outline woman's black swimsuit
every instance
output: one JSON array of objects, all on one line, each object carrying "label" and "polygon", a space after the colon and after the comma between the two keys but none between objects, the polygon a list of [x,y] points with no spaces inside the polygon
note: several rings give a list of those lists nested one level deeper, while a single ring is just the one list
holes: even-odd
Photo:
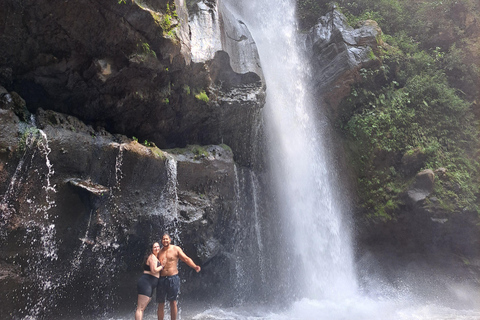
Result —
[{"label": "woman's black swimsuit", "polygon": [[154,289],[157,287],[158,282],[158,278],[149,274],[143,274],[140,278],[137,283],[137,288],[138,294],[143,295],[150,297],[152,297]]},{"label": "woman's black swimsuit", "polygon": [[[153,291],[157,286],[158,282],[158,278],[149,274],[143,274],[140,278],[137,283],[137,288],[138,294],[144,295],[150,297],[152,297],[153,293]],[[150,266],[145,263],[143,267],[144,271],[150,271]],[[157,261],[157,268],[161,265],[159,261]]]},{"label": "woman's black swimsuit", "polygon": [[[150,266],[149,265],[145,263],[143,267],[144,271],[151,271],[150,268]],[[158,268],[161,264],[160,261],[157,261],[157,266]]]}]

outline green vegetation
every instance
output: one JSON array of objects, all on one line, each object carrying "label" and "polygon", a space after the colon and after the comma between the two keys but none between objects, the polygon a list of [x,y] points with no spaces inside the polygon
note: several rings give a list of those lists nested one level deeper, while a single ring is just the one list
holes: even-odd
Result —
[{"label": "green vegetation", "polygon": [[[167,160],[165,159],[167,158],[164,152],[156,146],[153,142],[149,142],[148,145],[146,145],[152,152],[156,157],[158,157],[163,160]],[[146,140],[145,142],[147,142]]]},{"label": "green vegetation", "polygon": [[[404,193],[412,182],[416,173],[423,169],[443,169],[436,176],[434,193],[426,200],[426,205],[448,213],[460,212],[466,210],[480,213],[480,166],[478,162],[479,150],[479,118],[472,110],[480,95],[480,70],[474,59],[478,56],[477,38],[468,27],[468,21],[480,20],[479,3],[472,0],[460,1],[369,0],[349,1],[336,1],[337,6],[352,26],[365,19],[377,20],[384,33],[378,55],[382,63],[381,68],[360,70],[362,81],[356,84],[341,105],[342,112],[337,124],[343,133],[350,153],[350,160],[358,177],[357,186],[360,201],[366,216],[375,219],[393,219],[396,211],[403,205]],[[323,15],[332,6],[325,1],[298,0],[300,16],[304,18],[303,27],[311,27],[316,22],[310,17],[321,10],[317,17]]]},{"label": "green vegetation", "polygon": [[[157,60],[157,56],[155,51],[150,47],[149,43],[140,41],[137,44],[137,51],[132,54],[131,58],[137,61],[138,62],[145,62],[152,58]],[[144,97],[139,97],[142,98]]]},{"label": "green vegetation", "polygon": [[145,42],[141,42],[143,43],[137,44],[137,46],[140,50],[142,55],[143,54],[145,56],[152,56],[156,58],[157,58],[157,56],[154,50],[151,49],[149,44]]},{"label": "green vegetation", "polygon": [[327,1],[311,0],[297,0],[297,14],[301,29],[308,29],[312,27],[317,21],[319,17],[320,17],[326,13],[329,7],[329,3]]},{"label": "green vegetation", "polygon": [[199,100],[207,103],[209,102],[209,98],[205,91],[206,90],[201,90],[201,91],[196,94],[195,93],[195,98]]},{"label": "green vegetation", "polygon": [[40,134],[40,130],[38,128],[34,127],[26,127],[23,133],[19,143],[18,152],[22,153],[26,151],[29,139],[33,139],[35,143],[36,140]]},{"label": "green vegetation", "polygon": [[188,145],[187,148],[188,148],[193,152],[194,156],[194,160],[199,160],[203,158],[208,157],[209,153],[208,152],[204,147],[197,145]]},{"label": "green vegetation", "polygon": [[232,152],[232,150],[228,145],[224,144],[220,144],[220,148],[221,147],[225,150],[231,152]]},{"label": "green vegetation", "polygon": [[172,0],[172,4],[168,3],[166,5],[166,11],[162,17],[154,16],[154,18],[160,26],[162,28],[164,36],[174,39],[176,38],[176,29],[179,25],[178,20],[178,15],[175,8],[175,4]]},{"label": "green vegetation", "polygon": [[184,154],[189,153],[189,152],[193,154],[193,160],[199,160],[201,159],[209,156],[209,153],[205,147],[198,145],[188,145],[184,148],[178,148],[167,150],[169,153],[176,154]]}]

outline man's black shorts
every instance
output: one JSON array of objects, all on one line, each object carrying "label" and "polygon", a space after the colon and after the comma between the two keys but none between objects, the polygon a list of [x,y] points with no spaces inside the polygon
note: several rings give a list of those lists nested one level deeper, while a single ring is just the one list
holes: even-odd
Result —
[{"label": "man's black shorts", "polygon": [[177,300],[178,295],[180,288],[180,279],[177,273],[177,275],[170,276],[162,276],[159,278],[156,293],[156,303],[164,303],[165,300],[172,301]]}]

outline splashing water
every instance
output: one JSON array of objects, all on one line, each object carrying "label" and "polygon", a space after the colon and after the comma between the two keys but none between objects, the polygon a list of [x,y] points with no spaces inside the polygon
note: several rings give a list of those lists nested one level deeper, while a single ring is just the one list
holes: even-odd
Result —
[{"label": "splashing water", "polygon": [[121,188],[120,183],[124,176],[122,171],[123,159],[124,149],[124,145],[119,143],[118,147],[119,151],[116,158],[115,167],[115,184],[114,189],[120,191],[121,191]]},{"label": "splashing water", "polygon": [[337,198],[336,187],[333,183],[335,173],[331,171],[327,152],[322,139],[322,128],[317,128],[313,107],[308,92],[308,66],[304,63],[305,59],[297,49],[294,8],[293,1],[263,1],[248,4],[243,7],[235,6],[249,28],[257,45],[267,86],[266,120],[270,137],[271,158],[283,216],[286,222],[287,236],[292,238],[292,252],[289,264],[296,264],[295,271],[300,271],[298,287],[306,296],[316,298],[348,297],[356,292],[356,282],[353,266],[349,231],[344,220],[343,209]]},{"label": "splashing water", "polygon": [[0,209],[2,214],[0,218],[0,228],[1,236],[4,237],[6,236],[6,230],[5,228],[8,223],[10,218],[15,211],[11,203],[17,196],[20,191],[21,186],[23,177],[22,173],[24,170],[28,170],[25,163],[29,155],[28,151],[30,151],[35,141],[33,133],[28,133],[25,139],[25,150],[22,156],[10,181],[9,185],[0,202]]},{"label": "splashing water", "polygon": [[168,179],[162,197],[164,198],[161,202],[167,204],[161,215],[165,218],[166,224],[166,231],[171,237],[175,244],[181,245],[181,241],[180,232],[178,226],[179,203],[178,190],[178,178],[177,180],[178,167],[177,169],[178,164],[177,159],[173,156],[167,153],[166,165],[167,175]]},{"label": "splashing water", "polygon": [[[465,310],[436,305],[414,295],[406,287],[372,286],[368,291],[361,288],[356,277],[348,216],[348,206],[339,200],[336,173],[330,161],[325,138],[327,127],[325,120],[320,119],[322,111],[314,109],[315,105],[309,95],[309,68],[297,42],[295,24],[294,1],[289,0],[239,1],[227,0],[225,4],[249,29],[257,45],[267,88],[267,104],[265,108],[265,119],[268,128],[270,152],[282,217],[286,226],[284,237],[288,238],[290,258],[286,263],[295,266],[288,269],[296,274],[295,288],[288,288],[293,294],[287,302],[291,304],[286,309],[274,311],[263,305],[229,308],[213,308],[199,312],[184,312],[184,318],[200,320],[209,319],[268,319],[272,320],[301,319],[355,319],[401,320],[412,319],[480,319],[480,310]],[[288,281],[281,278],[277,281]]]},{"label": "splashing water", "polygon": [[[261,196],[258,179],[253,172],[246,168],[238,167],[236,164],[234,168],[235,180],[235,220],[235,224],[232,236],[234,246],[232,260],[234,263],[234,272],[232,272],[232,276],[234,300],[239,303],[244,303],[247,297],[254,291],[258,293],[259,283],[261,287],[267,286],[266,277],[267,268],[265,258],[261,255],[264,249],[264,245],[262,237],[262,224],[259,217],[260,216],[258,200]],[[254,275],[250,270],[255,270]]]},{"label": "splashing water", "polygon": [[[23,242],[33,249],[27,260],[25,273],[33,275],[34,284],[40,293],[38,300],[28,297],[28,318],[34,319],[49,304],[49,295],[61,285],[54,279],[48,266],[54,265],[58,259],[58,247],[56,239],[56,227],[55,222],[57,217],[51,214],[50,210],[56,205],[51,194],[57,193],[56,186],[51,184],[51,179],[54,174],[54,170],[49,157],[51,152],[47,135],[44,131],[31,128],[25,131],[25,139],[24,152],[11,179],[9,186],[2,199],[0,205],[2,216],[0,227],[2,237],[7,237],[9,232],[7,227],[9,220],[14,215],[26,214],[34,217],[21,226],[25,231]],[[31,194],[31,186],[40,184],[43,192],[39,192],[40,197]],[[20,193],[24,194],[27,201],[23,204],[17,204],[17,197]],[[37,174],[29,175],[30,171]]]}]

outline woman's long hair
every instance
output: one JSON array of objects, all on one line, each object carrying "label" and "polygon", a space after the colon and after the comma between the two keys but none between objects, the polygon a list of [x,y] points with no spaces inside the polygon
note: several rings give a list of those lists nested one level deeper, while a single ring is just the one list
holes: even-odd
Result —
[{"label": "woman's long hair", "polygon": [[151,245],[150,249],[147,250],[144,256],[142,267],[143,268],[147,261],[151,253],[152,255],[153,253],[153,245],[158,242],[156,242]]}]

